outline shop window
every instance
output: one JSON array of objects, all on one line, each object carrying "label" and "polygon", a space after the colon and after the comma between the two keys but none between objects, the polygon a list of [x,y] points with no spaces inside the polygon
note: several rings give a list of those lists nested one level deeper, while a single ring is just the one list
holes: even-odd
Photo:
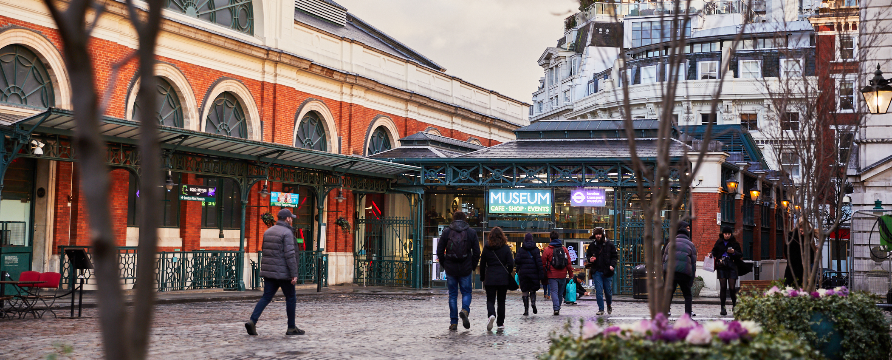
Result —
[{"label": "shop window", "polygon": [[0,90],[0,102],[44,108],[54,107],[54,93],[51,80],[43,63],[36,54],[25,47],[20,45],[9,45],[0,49]]},{"label": "shop window", "polygon": [[379,153],[387,151],[392,149],[392,145],[388,136],[387,129],[383,126],[378,126],[372,134],[369,140],[369,145],[367,149],[367,156],[370,156]]},{"label": "shop window", "polygon": [[[161,201],[160,206],[155,210],[160,218],[159,227],[179,227],[180,204],[179,193],[176,187],[169,191],[162,187]],[[127,226],[139,226],[138,208],[139,196],[139,182],[137,176],[133,173],[129,171],[128,211],[127,220]],[[181,173],[170,173],[174,183],[180,184],[181,177]]]},{"label": "shop window", "polygon": [[295,147],[321,151],[327,151],[326,131],[325,130],[321,118],[314,112],[310,112],[302,119],[296,131]]},{"label": "shop window", "polygon": [[295,208],[291,208],[292,213],[298,217],[293,220],[292,226],[297,234],[296,240],[301,250],[312,250],[315,231],[315,221],[314,216],[316,204],[315,193],[311,187],[287,184],[284,184],[281,191],[298,194],[298,206]]},{"label": "shop window", "polygon": [[739,78],[761,78],[761,61],[757,60],[739,60]]},{"label": "shop window", "polygon": [[[158,108],[155,113],[160,125],[179,128],[184,128],[183,119],[183,110],[178,96],[173,86],[168,81],[160,77],[156,77],[156,89],[158,93]],[[138,122],[139,120],[139,106],[140,96],[138,94],[133,107],[132,120]]]},{"label": "shop window", "polygon": [[206,0],[202,1],[188,0],[167,0],[167,8],[174,11],[235,30],[246,34],[253,35],[254,27],[252,0]]},{"label": "shop window", "polygon": [[218,134],[240,138],[247,139],[248,135],[247,128],[247,120],[242,106],[233,93],[225,92],[219,95],[212,103],[207,116],[204,131],[213,134]]},{"label": "shop window", "polygon": [[800,126],[799,117],[799,113],[791,112],[786,112],[781,118],[781,124],[782,130],[798,131]]},{"label": "shop window", "polygon": [[698,79],[718,79],[718,61],[705,61],[697,63],[699,72]]},{"label": "shop window", "polygon": [[741,127],[746,130],[750,131],[754,130],[758,130],[758,118],[757,114],[753,113],[740,113],[741,123]]},{"label": "shop window", "polygon": [[231,179],[225,178],[204,178],[204,186],[216,187],[216,196],[215,201],[208,201],[202,202],[202,228],[240,229],[241,203],[240,194],[238,183]]}]

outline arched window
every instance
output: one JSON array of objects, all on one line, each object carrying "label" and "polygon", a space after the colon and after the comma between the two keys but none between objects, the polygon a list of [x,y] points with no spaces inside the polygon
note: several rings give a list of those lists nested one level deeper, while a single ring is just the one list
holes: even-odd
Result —
[{"label": "arched window", "polygon": [[254,28],[252,0],[167,0],[167,8],[184,14],[188,16],[194,17],[232,29],[246,34],[253,35]]},{"label": "arched window", "polygon": [[[156,80],[159,102],[158,108],[156,115],[160,125],[180,128],[184,128],[183,119],[183,112],[179,98],[176,93],[173,86],[169,82],[159,76]],[[137,95],[136,100],[134,104],[132,118],[135,121],[139,121],[139,95]]]},{"label": "arched window", "polygon": [[383,126],[378,126],[374,131],[371,136],[369,140],[367,151],[367,156],[369,156],[386,151],[391,150],[392,146],[390,140],[388,136],[387,129]]},{"label": "arched window", "polygon": [[247,125],[247,120],[242,106],[236,97],[232,93],[224,92],[217,96],[208,112],[204,131],[209,133],[226,135],[246,139],[248,138]]},{"label": "arched window", "polygon": [[25,105],[46,108],[54,106],[54,95],[51,80],[45,67],[36,54],[25,47],[20,45],[9,45],[0,49],[0,89],[0,102]]},{"label": "arched window", "polygon": [[326,133],[322,122],[316,113],[310,112],[300,122],[296,131],[295,143],[295,147],[323,151],[327,151]]}]

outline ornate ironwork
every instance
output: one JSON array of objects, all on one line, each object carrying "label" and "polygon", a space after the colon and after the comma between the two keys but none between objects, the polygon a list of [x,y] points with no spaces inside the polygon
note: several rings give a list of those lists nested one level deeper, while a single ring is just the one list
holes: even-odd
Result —
[{"label": "ornate ironwork", "polygon": [[312,112],[310,112],[301,120],[297,128],[294,144],[295,147],[323,151],[327,151],[326,133],[323,125],[319,117]]},{"label": "ornate ironwork", "polygon": [[46,108],[54,106],[54,94],[51,80],[45,67],[37,55],[22,45],[9,45],[0,49],[0,88],[2,92],[0,96],[0,102],[18,104]]},{"label": "ornate ironwork", "polygon": [[251,35],[253,35],[254,27],[253,10],[252,0],[168,0],[166,7],[172,10],[213,23],[241,32]]},{"label": "ornate ironwork", "polygon": [[360,284],[390,286],[411,286],[419,275],[414,270],[415,260],[416,230],[417,224],[415,218],[386,217],[379,219],[360,218],[354,222],[357,233],[354,249],[354,256],[355,270],[354,281]]},{"label": "ornate ironwork", "polygon": [[[156,76],[156,86],[159,93],[159,106],[156,112],[156,115],[160,125],[180,128],[184,128],[183,119],[183,111],[179,99],[173,86],[163,78]],[[139,122],[139,103],[140,97],[138,94],[133,109],[132,119]]]},{"label": "ornate ironwork", "polygon": [[[136,284],[137,247],[118,247],[118,260],[120,271],[120,277],[123,284]],[[68,259],[64,254],[66,249],[83,249],[86,253],[88,258],[92,261],[92,248],[85,246],[59,246],[60,260],[60,272],[61,276],[60,285],[67,287],[71,274],[71,265]],[[83,274],[74,274],[78,276],[82,275],[85,279],[85,283],[90,284],[94,284],[93,273],[93,269],[83,270]]]},{"label": "ornate ironwork", "polygon": [[529,186],[564,187],[605,186],[624,187],[637,185],[638,180],[630,166],[618,163],[609,164],[555,163],[542,162],[530,164],[522,163],[496,164],[487,163],[481,164],[420,164],[422,171],[420,176],[405,176],[400,179],[400,184],[432,186],[476,186],[499,187]]},{"label": "ornate ironwork", "polygon": [[392,146],[385,127],[380,125],[377,129],[375,129],[371,136],[367,150],[367,156],[369,156],[386,151],[391,150]]},{"label": "ornate ironwork", "polygon": [[228,92],[219,94],[213,102],[207,116],[204,131],[209,133],[226,135],[240,138],[247,139],[248,135],[247,128],[247,121],[241,104],[233,94]]}]

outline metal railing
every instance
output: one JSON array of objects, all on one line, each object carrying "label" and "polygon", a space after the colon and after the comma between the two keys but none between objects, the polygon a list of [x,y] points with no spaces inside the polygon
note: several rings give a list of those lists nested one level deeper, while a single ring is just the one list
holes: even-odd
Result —
[{"label": "metal railing", "polygon": [[[318,259],[322,258],[321,267],[321,274],[323,286],[328,287],[328,254],[325,254],[320,251],[301,251],[297,253],[298,259],[298,283],[304,284],[311,283],[317,283],[317,269]],[[263,284],[263,280],[260,276],[260,264],[262,260],[262,252],[257,252],[257,262],[251,261],[252,281],[251,288],[262,288]]]},{"label": "metal railing", "polygon": [[[155,281],[157,291],[171,291],[178,290],[219,288],[233,290],[239,288],[238,269],[241,253],[237,251],[211,251],[199,250],[186,252],[159,252],[156,257],[155,270]],[[120,270],[119,276],[123,284],[135,285],[136,281],[137,257],[137,247],[118,247],[118,259]],[[67,280],[71,274],[70,261],[63,254],[60,259],[61,286],[67,286]],[[59,253],[64,254],[66,249],[84,249],[88,258],[92,261],[92,248],[83,246],[59,246]],[[87,285],[96,285],[92,270],[84,270],[83,275]]]}]

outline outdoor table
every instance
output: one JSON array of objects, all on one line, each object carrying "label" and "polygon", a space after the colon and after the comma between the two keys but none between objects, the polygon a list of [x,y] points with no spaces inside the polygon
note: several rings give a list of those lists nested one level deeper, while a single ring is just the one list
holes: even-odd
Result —
[{"label": "outdoor table", "polygon": [[[23,286],[34,285],[44,282],[35,280],[33,281],[17,281],[5,280],[0,282],[0,294],[5,293],[5,287],[7,284],[15,286],[21,294],[23,292],[30,295],[30,292],[24,289]],[[31,310],[32,306],[24,306],[18,311],[12,306],[8,309],[5,308],[5,299],[0,295],[0,298],[4,300],[0,300],[0,309],[2,309],[3,313],[9,313],[16,312],[20,315],[22,315],[30,310]],[[27,304],[22,295],[17,296],[22,299],[23,306]]]}]

